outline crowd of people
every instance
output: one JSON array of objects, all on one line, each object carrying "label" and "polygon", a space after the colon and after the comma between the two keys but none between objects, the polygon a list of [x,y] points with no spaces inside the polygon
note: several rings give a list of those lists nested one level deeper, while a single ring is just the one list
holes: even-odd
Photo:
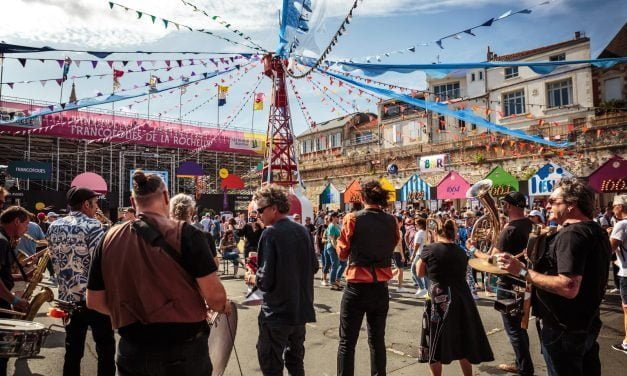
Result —
[{"label": "crowd of people", "polygon": [[[514,191],[499,199],[497,241],[481,248],[471,234],[476,220],[489,212],[484,208],[441,209],[435,212],[419,207],[397,210],[388,209],[388,194],[377,181],[362,182],[361,201],[350,212],[320,211],[313,218],[291,215],[286,191],[276,186],[263,186],[253,196],[254,210],[230,218],[198,214],[192,197],[184,194],[170,195],[160,176],[137,171],[133,177],[132,205],[115,224],[101,218],[97,193],[79,186],[67,191],[69,213],[61,218],[54,212],[33,214],[18,206],[3,208],[7,191],[0,190],[0,304],[0,308],[27,311],[30,303],[11,291],[14,285],[11,267],[17,262],[16,249],[32,256],[45,240],[51,257],[50,279],[58,284],[58,299],[73,306],[66,329],[64,375],[79,375],[88,327],[93,332],[98,358],[98,375],[210,375],[213,366],[208,356],[208,310],[229,315],[232,309],[218,271],[220,263],[232,263],[234,274],[263,294],[258,325],[257,355],[263,375],[280,375],[286,367],[290,375],[304,375],[305,324],[314,321],[314,277],[320,270],[320,285],[342,293],[340,309],[337,375],[355,375],[355,350],[364,316],[367,322],[371,375],[386,375],[385,330],[393,283],[398,294],[408,293],[403,272],[409,268],[417,299],[424,299],[418,362],[428,362],[432,375],[441,375],[443,364],[459,361],[463,375],[472,375],[472,365],[495,360],[475,302],[479,289],[492,293],[496,302],[513,301],[511,306],[499,305],[504,327],[513,349],[516,361],[499,365],[502,370],[522,375],[534,375],[525,315],[525,295],[530,293],[543,355],[549,375],[601,375],[597,338],[601,327],[599,307],[606,291],[611,259],[625,314],[626,337],[612,348],[627,354],[627,195],[617,195],[609,210],[594,209],[594,194],[583,182],[563,179],[551,194],[545,207],[528,208],[526,196]],[[468,264],[475,257],[504,270],[494,281]],[[528,248],[530,235],[550,227],[533,256]],[[0,375],[6,374],[7,359],[0,358]],[[116,354],[114,330],[120,335]]]}]

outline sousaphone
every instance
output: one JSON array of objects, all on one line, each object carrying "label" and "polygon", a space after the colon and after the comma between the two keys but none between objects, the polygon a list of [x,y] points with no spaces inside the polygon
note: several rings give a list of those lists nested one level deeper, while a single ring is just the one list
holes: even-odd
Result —
[{"label": "sousaphone", "polygon": [[231,306],[231,313],[228,315],[221,313],[214,312],[207,320],[210,326],[210,334],[208,339],[209,353],[210,358],[213,368],[212,376],[223,376],[234,347],[234,343],[237,330],[238,316],[237,307],[234,302],[230,302]]}]

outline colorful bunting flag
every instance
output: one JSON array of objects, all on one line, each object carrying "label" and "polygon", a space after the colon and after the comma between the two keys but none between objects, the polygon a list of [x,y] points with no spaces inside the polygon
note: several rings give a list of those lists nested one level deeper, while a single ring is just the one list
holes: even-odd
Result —
[{"label": "colorful bunting flag", "polygon": [[265,94],[263,93],[256,93],[253,105],[253,109],[254,111],[263,110],[264,106],[264,102]]}]

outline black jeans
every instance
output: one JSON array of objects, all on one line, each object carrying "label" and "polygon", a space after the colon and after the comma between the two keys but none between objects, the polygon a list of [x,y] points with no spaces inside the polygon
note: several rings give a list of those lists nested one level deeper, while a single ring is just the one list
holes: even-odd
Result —
[{"label": "black jeans", "polygon": [[64,360],[63,375],[68,376],[80,375],[80,365],[84,352],[85,342],[88,328],[91,327],[93,338],[96,344],[96,350],[98,358],[97,371],[98,376],[104,376],[115,375],[115,343],[114,334],[109,316],[104,315],[87,308],[83,305],[72,314],[69,324],[65,328],[66,333],[65,346],[66,351]]},{"label": "black jeans", "polygon": [[601,376],[601,365],[599,355],[599,345],[597,341],[601,326],[601,321],[596,319],[589,330],[570,331],[551,325],[547,325],[543,322],[538,325],[542,353],[547,365],[547,372],[548,376]]},{"label": "black jeans", "polygon": [[257,345],[257,354],[261,370],[264,376],[282,376],[284,367],[287,368],[289,376],[301,376],[305,375],[304,366],[304,359],[305,351],[304,344],[306,333],[305,325],[287,325],[274,323],[266,321],[260,315],[258,320],[259,326],[259,335]]},{"label": "black jeans", "polygon": [[181,343],[164,345],[162,344],[154,345],[136,344],[121,338],[118,345],[118,352],[116,361],[118,369],[118,376],[167,376],[171,375],[192,376],[204,376],[211,375],[213,370],[209,356],[208,341],[208,333],[202,332],[192,339]]},{"label": "black jeans", "polygon": [[352,376],[355,372],[354,361],[355,349],[364,315],[366,315],[368,334],[368,342],[370,349],[370,361],[371,375],[382,376],[386,375],[385,327],[389,305],[388,287],[386,282],[378,283],[352,283],[348,282],[344,290],[341,305],[339,334],[340,338],[337,359],[337,374],[341,376]]},{"label": "black jeans", "polygon": [[527,330],[521,328],[522,315],[516,315],[514,316],[506,314],[501,314],[505,331],[513,348],[516,360],[516,366],[518,370],[518,374],[524,376],[530,376],[534,374],[534,368],[529,348],[529,339]]}]

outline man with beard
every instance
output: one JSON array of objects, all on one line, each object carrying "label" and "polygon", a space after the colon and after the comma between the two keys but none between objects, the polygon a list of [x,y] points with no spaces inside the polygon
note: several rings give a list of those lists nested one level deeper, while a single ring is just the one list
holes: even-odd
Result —
[{"label": "man with beard", "polygon": [[534,265],[534,270],[528,270],[523,263],[507,253],[498,255],[499,266],[511,274],[523,278],[534,287],[532,301],[534,312],[538,317],[540,343],[549,376],[594,376],[601,375],[601,369],[597,339],[601,326],[599,307],[604,294],[609,272],[608,267],[611,251],[610,241],[605,230],[592,220],[595,194],[588,186],[574,179],[562,179],[549,197],[547,209],[552,209],[555,221],[561,226],[560,230],[548,238],[548,247],[540,254]]}]

